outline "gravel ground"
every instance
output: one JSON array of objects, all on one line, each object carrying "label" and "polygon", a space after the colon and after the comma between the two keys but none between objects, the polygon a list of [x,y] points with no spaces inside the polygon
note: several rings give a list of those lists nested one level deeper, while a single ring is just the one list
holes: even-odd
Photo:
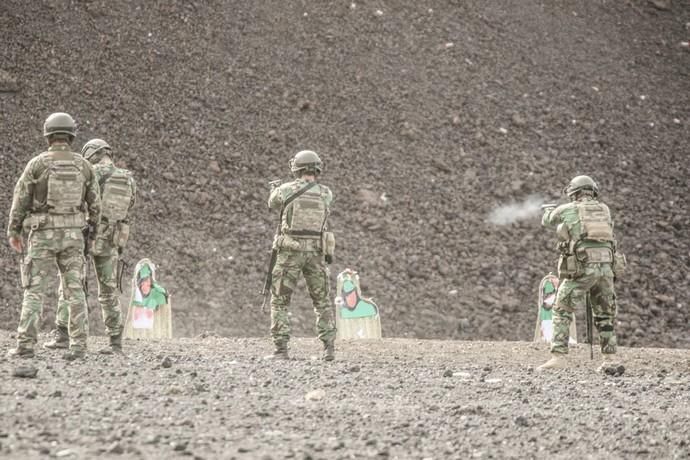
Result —
[{"label": "gravel ground", "polygon": [[[473,458],[690,458],[690,355],[687,350],[652,348],[621,348],[619,355],[625,370],[619,377],[599,374],[584,344],[571,350],[571,368],[543,374],[534,370],[548,355],[544,346],[523,342],[474,342],[400,339],[338,343],[337,360],[327,364],[318,359],[319,347],[315,339],[302,338],[291,341],[292,360],[285,362],[267,359],[272,347],[266,338],[228,338],[213,336],[157,342],[125,342],[126,357],[112,357],[91,353],[84,361],[66,364],[55,351],[41,350],[34,360],[9,360],[3,352],[13,344],[11,333],[0,332],[0,457],[9,459],[66,458],[341,459],[357,458],[426,459]],[[18,365],[33,365],[38,371],[35,378],[11,377]],[[104,343],[103,337],[89,339],[92,351]]]}]

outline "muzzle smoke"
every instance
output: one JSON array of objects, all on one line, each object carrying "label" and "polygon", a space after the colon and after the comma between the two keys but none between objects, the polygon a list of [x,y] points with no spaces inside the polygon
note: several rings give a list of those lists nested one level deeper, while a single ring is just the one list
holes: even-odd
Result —
[{"label": "muzzle smoke", "polygon": [[500,206],[494,209],[489,215],[487,220],[492,223],[498,225],[507,225],[522,220],[531,218],[541,214],[541,204],[545,203],[544,198],[538,195],[531,195],[521,202],[516,202]]}]

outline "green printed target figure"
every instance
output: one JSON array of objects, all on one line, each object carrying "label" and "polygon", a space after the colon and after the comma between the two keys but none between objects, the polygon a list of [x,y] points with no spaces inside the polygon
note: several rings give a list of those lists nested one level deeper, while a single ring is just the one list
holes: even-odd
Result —
[{"label": "green printed target figure", "polygon": [[378,306],[373,300],[362,296],[358,273],[350,269],[346,269],[337,276],[337,294],[335,299],[336,307],[337,333],[339,339],[381,339],[381,326]]},{"label": "green printed target figure", "polygon": [[[534,337],[534,342],[539,342],[552,343],[553,339],[553,309],[557,296],[559,284],[559,279],[552,273],[550,273],[541,280],[539,287],[538,314]],[[572,320],[570,327],[570,332],[569,345],[573,345],[577,343],[576,336],[576,328],[574,314]]]}]

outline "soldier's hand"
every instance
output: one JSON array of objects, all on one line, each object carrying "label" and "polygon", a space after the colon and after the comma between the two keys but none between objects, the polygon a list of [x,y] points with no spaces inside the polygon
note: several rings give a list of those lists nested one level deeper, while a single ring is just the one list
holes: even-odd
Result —
[{"label": "soldier's hand", "polygon": [[9,239],[9,243],[10,245],[16,252],[21,253],[24,251],[24,247],[22,239],[19,237],[10,237]]}]

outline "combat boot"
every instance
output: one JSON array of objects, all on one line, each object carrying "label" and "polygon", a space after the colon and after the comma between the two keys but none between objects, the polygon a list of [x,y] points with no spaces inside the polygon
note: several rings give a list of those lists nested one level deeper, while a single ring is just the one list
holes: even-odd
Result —
[{"label": "combat boot", "polygon": [[567,362],[564,354],[558,353],[552,353],[552,357],[545,363],[537,367],[537,371],[567,368]]},{"label": "combat boot", "polygon": [[102,354],[116,354],[123,355],[122,346],[122,332],[116,335],[109,336],[109,346],[101,349],[98,351]]},{"label": "combat boot", "polygon": [[324,342],[324,349],[323,360],[328,361],[332,361],[335,359],[334,352],[334,342],[335,341],[331,340],[330,341]]},{"label": "combat boot", "polygon": [[78,359],[82,359],[85,358],[86,353],[84,349],[80,348],[71,348],[69,351],[64,354],[63,355],[63,359],[67,361],[74,361]]},{"label": "combat boot", "polygon": [[275,349],[273,353],[273,358],[279,360],[288,360],[289,358],[287,344],[285,343],[276,343],[275,345]]},{"label": "combat boot", "polygon": [[48,342],[44,343],[43,347],[47,349],[65,349],[69,348],[69,336],[67,328],[62,327],[58,326],[55,330],[52,331],[52,339]]},{"label": "combat boot", "polygon": [[28,348],[16,346],[18,347],[10,349],[7,353],[8,357],[29,358],[34,358],[34,352],[32,348]]}]

